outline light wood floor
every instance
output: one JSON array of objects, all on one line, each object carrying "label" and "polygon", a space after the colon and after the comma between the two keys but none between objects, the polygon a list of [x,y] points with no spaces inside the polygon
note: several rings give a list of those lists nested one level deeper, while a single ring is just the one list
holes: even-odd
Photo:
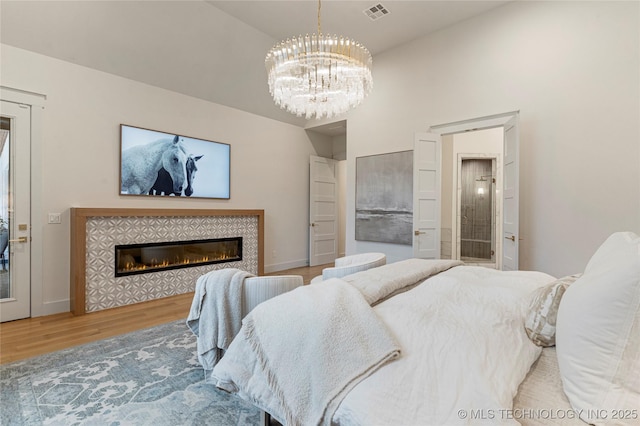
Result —
[{"label": "light wood floor", "polygon": [[[71,312],[7,322],[0,324],[0,364],[7,363],[67,348],[157,325],[187,318],[194,293],[188,293],[162,299],[75,316]],[[312,278],[321,274],[323,268],[332,265],[319,265],[321,266],[296,268],[267,275],[282,275],[289,274],[302,275],[305,284],[309,283]]]}]

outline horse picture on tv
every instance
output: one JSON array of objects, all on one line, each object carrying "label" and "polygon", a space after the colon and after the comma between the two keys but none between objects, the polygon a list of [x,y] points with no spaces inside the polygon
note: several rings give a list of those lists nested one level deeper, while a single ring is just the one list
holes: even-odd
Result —
[{"label": "horse picture on tv", "polygon": [[120,195],[164,196],[230,199],[230,145],[223,143],[145,129],[122,124],[121,129],[121,148]]}]

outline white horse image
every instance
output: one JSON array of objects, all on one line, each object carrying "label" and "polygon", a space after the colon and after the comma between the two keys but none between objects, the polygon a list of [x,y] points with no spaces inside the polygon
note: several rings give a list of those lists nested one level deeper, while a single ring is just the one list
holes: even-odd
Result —
[{"label": "white horse image", "polygon": [[182,193],[185,182],[186,165],[187,155],[181,141],[176,135],[173,140],[163,139],[144,145],[140,145],[129,148],[122,152],[122,182],[121,189],[123,193],[132,194],[148,194],[157,178],[159,169],[164,168],[169,174],[173,182],[173,193]]}]

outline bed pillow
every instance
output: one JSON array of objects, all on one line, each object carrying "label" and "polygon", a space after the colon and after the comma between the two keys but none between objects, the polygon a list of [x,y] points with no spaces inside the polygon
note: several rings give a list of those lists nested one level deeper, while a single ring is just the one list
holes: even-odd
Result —
[{"label": "bed pillow", "polygon": [[612,234],[600,247],[589,261],[582,277],[566,290],[559,307],[556,329],[556,347],[559,367],[564,390],[572,406],[584,421],[595,424],[638,424],[640,401],[640,237],[632,232]]},{"label": "bed pillow", "polygon": [[576,281],[582,274],[576,274],[574,275],[566,276],[534,291],[529,307],[527,316],[525,322],[525,329],[530,339],[537,345],[543,347],[555,346],[556,336],[556,322],[558,309],[561,299],[569,285]]}]

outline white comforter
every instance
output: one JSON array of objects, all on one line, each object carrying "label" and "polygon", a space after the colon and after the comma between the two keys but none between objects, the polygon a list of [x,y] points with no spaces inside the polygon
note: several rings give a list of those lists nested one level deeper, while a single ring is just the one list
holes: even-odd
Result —
[{"label": "white comforter", "polygon": [[244,319],[242,329],[212,373],[212,382],[222,389],[234,393],[262,408],[289,426],[302,425],[329,425],[336,409],[350,389],[385,363],[390,362],[400,354],[400,349],[390,332],[370,306],[390,296],[394,293],[413,286],[427,277],[460,264],[455,261],[410,259],[377,268],[373,275],[367,271],[356,273],[342,280],[335,278],[313,285],[301,287],[260,304]]},{"label": "white comforter", "polygon": [[341,425],[406,425],[517,424],[510,410],[519,385],[540,353],[540,349],[529,340],[523,327],[524,315],[530,293],[535,289],[553,280],[551,276],[537,272],[504,272],[478,267],[460,266],[432,277],[409,292],[398,295],[376,306],[374,310],[391,331],[402,348],[402,354],[400,358],[384,366],[354,387],[344,399],[333,417],[333,423]]}]

